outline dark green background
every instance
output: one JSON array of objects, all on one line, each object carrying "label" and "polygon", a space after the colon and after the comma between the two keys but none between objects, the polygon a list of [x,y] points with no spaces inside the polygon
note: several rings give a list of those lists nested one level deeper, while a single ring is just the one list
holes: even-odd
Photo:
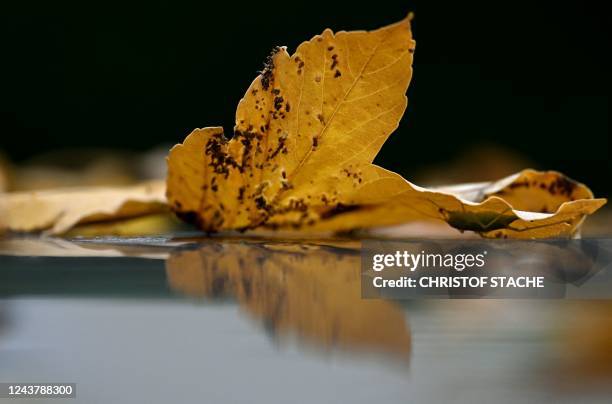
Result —
[{"label": "dark green background", "polygon": [[233,125],[234,108],[273,45],[286,45],[291,49],[328,26],[337,29],[373,29],[402,18],[409,9],[415,11],[414,32],[417,43],[413,81],[409,90],[409,106],[401,126],[384,147],[377,162],[406,175],[425,165],[442,162],[483,141],[507,146],[531,157],[541,169],[555,168],[591,185],[603,197],[611,190],[608,136],[609,14],[594,2],[491,1],[486,3],[420,1],[359,3],[323,1],[215,2],[86,2],[23,2],[11,6],[3,5],[0,20],[1,43],[0,149],[16,162],[40,152],[63,147],[98,146],[140,150],[165,142],[179,142],[194,127],[223,125],[228,133]]}]

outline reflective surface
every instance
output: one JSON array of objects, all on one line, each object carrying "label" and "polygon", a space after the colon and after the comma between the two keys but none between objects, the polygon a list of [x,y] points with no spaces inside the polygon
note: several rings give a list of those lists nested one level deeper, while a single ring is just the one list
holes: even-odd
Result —
[{"label": "reflective surface", "polygon": [[436,300],[400,302],[360,298],[358,243],[351,241],[311,241],[300,243],[278,243],[250,240],[155,240],[114,244],[61,242],[62,253],[54,257],[0,256],[0,382],[77,382],[77,399],[69,401],[86,403],[187,402],[303,403],[496,402],[608,402],[612,396],[612,303],[583,301],[473,300]]}]

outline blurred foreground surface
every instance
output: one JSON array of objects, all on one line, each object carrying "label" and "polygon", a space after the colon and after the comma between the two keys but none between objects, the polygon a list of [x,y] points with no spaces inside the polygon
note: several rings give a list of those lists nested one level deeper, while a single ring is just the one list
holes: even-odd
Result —
[{"label": "blurred foreground surface", "polygon": [[53,240],[54,248],[74,257],[56,256],[48,249],[42,257],[0,255],[0,382],[76,382],[78,397],[67,402],[96,403],[240,402],[245,403],[390,403],[409,402],[512,403],[535,402],[588,403],[609,402],[612,395],[612,303],[607,301],[445,300],[402,302],[360,299],[359,258],[354,242],[254,243],[237,240],[209,240],[195,243],[149,238],[144,246],[139,242],[109,245]]}]

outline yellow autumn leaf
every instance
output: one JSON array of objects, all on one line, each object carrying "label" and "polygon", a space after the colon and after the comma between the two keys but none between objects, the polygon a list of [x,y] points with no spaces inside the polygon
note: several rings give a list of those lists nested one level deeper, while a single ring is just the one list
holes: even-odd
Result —
[{"label": "yellow autumn leaf", "polygon": [[474,231],[487,238],[533,238],[568,237],[573,236],[586,215],[590,215],[606,203],[605,199],[595,199],[587,187],[568,178],[557,172],[541,172],[527,170],[492,183],[467,184],[433,189],[422,188],[408,182],[399,175],[377,167],[380,173],[378,178],[373,179],[358,192],[343,200],[342,208],[315,223],[311,228],[318,230],[346,230],[379,226],[394,225],[415,220],[432,219],[444,220],[456,229]]},{"label": "yellow autumn leaf", "polygon": [[371,163],[388,137],[397,127],[407,105],[406,91],[412,76],[412,61],[415,47],[409,17],[397,23],[374,31],[333,32],[329,29],[300,45],[292,56],[283,48],[276,48],[266,62],[263,72],[255,79],[238,105],[233,138],[228,141],[219,127],[196,129],[180,144],[171,149],[168,160],[167,197],[172,210],[180,217],[208,231],[278,228],[319,231],[342,231],[398,224],[417,219],[432,218],[444,220],[458,229],[476,231],[487,237],[517,237],[534,238],[573,235],[584,218],[604,204],[605,200],[596,200],[585,186],[574,182],[557,173],[526,171],[493,184],[480,184],[470,195],[457,188],[430,190],[412,184],[396,174]]},{"label": "yellow autumn leaf", "polygon": [[143,236],[150,236],[162,234],[170,234],[174,232],[182,230],[184,226],[167,209],[158,213],[152,212],[143,212],[146,214],[136,216],[119,218],[109,217],[109,220],[90,222],[79,224],[62,233],[64,237],[83,237],[110,236],[124,237]]},{"label": "yellow autumn leaf", "polygon": [[0,231],[27,232],[44,231],[49,234],[61,234],[78,224],[91,223],[139,216],[166,211],[165,185],[163,181],[153,181],[139,185],[124,187],[94,187],[70,188],[32,192],[20,192],[0,194]]}]

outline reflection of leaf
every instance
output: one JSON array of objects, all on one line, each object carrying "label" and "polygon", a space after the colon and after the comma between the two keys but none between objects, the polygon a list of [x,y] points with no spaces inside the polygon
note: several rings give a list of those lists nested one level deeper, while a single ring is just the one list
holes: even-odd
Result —
[{"label": "reflection of leaf", "polygon": [[279,335],[291,332],[307,340],[327,347],[362,348],[394,353],[407,356],[410,348],[410,338],[403,312],[389,301],[361,299],[359,255],[341,250],[310,245],[268,245],[223,242],[204,244],[196,250],[182,250],[172,253],[166,264],[168,281],[173,290],[192,296],[234,296],[243,307],[254,316],[262,320],[266,326]]},{"label": "reflection of leaf", "polygon": [[585,386],[590,383],[596,385],[603,382],[608,387],[612,376],[612,303],[608,300],[584,300],[582,301],[570,301],[564,302],[562,314],[563,318],[559,323],[560,335],[558,348],[561,350],[560,359],[554,366],[551,373],[561,381],[565,387]]},{"label": "reflection of leaf", "polygon": [[442,219],[458,229],[476,231],[487,237],[547,237],[573,234],[584,217],[598,209],[605,201],[595,200],[588,189],[556,173],[541,173],[526,171],[503,181],[508,183],[496,192],[491,191],[499,184],[480,186],[471,198],[417,187],[396,174],[371,164],[389,134],[397,127],[407,104],[405,93],[411,78],[414,44],[408,19],[371,32],[359,31],[334,33],[328,30],[301,44],[292,56],[283,48],[277,48],[267,61],[264,71],[252,83],[237,108],[234,135],[230,141],[224,137],[222,128],[212,127],[196,130],[170,151],[167,196],[172,209],[182,218],[208,231],[258,228],[342,231],[401,223],[416,219],[431,218]]},{"label": "reflection of leaf", "polygon": [[72,241],[57,237],[4,237],[0,238],[0,256],[53,257],[134,257],[154,259],[166,259],[171,248],[175,247],[177,243],[171,242],[164,238],[147,238],[139,237],[135,240],[127,238],[99,238],[86,240]]},{"label": "reflection of leaf", "polygon": [[44,230],[52,234],[61,234],[77,224],[98,222],[107,220],[140,216],[146,214],[166,211],[164,193],[165,187],[163,182],[155,181],[136,186],[109,188],[102,187],[92,188],[80,188],[34,192],[27,192],[11,193],[0,195],[0,231],[7,230],[20,232]]}]

